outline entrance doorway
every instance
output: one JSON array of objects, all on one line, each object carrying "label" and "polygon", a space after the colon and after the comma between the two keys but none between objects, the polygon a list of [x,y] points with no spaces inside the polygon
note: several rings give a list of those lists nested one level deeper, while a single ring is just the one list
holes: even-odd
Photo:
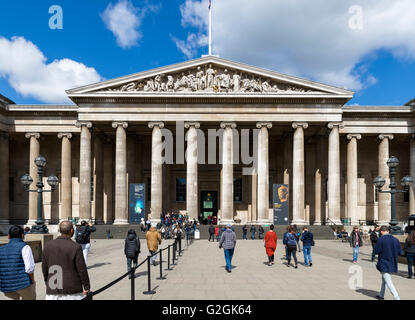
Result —
[{"label": "entrance doorway", "polygon": [[218,192],[216,191],[201,191],[200,204],[200,214],[199,221],[202,222],[210,215],[213,216],[217,216],[218,208]]}]

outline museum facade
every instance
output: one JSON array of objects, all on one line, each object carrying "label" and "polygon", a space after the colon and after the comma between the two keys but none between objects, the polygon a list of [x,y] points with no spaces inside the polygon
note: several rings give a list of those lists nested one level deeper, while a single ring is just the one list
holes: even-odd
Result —
[{"label": "museum facade", "polygon": [[[273,219],[273,184],[286,184],[289,190],[289,221],[298,224],[340,223],[348,217],[352,224],[388,223],[391,217],[390,194],[376,194],[373,179],[379,175],[387,179],[384,188],[388,187],[389,173],[386,162],[391,154],[399,158],[397,181],[407,174],[415,178],[414,101],[402,106],[351,106],[346,104],[354,95],[351,91],[258,68],[212,56],[200,58],[66,91],[74,105],[19,105],[0,95],[0,223],[4,226],[14,223],[33,224],[37,216],[37,195],[26,191],[19,179],[29,172],[36,184],[37,175],[34,160],[41,153],[47,160],[46,175],[55,174],[60,180],[55,191],[43,195],[44,218],[52,225],[69,218],[92,219],[97,223],[126,224],[130,222],[129,193],[130,184],[145,184],[145,216],[157,221],[163,211],[178,210],[196,219],[208,214],[217,215],[221,223],[270,223]],[[397,194],[397,220],[402,221],[415,211],[415,199],[412,188],[408,192]]]}]

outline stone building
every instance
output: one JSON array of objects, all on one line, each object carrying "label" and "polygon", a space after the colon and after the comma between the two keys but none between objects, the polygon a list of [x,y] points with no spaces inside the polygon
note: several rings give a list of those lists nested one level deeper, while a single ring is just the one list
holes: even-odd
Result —
[{"label": "stone building", "polygon": [[[212,212],[223,222],[233,222],[235,217],[243,222],[264,223],[272,221],[272,184],[288,184],[290,191],[290,221],[299,224],[321,224],[329,221],[339,224],[343,218],[350,218],[353,224],[375,221],[386,224],[390,219],[390,197],[385,194],[376,195],[372,180],[379,174],[388,180],[387,158],[392,154],[399,158],[398,181],[406,174],[415,175],[415,144],[413,138],[414,100],[403,106],[345,106],[355,93],[343,89],[242,64],[212,56],[202,58],[69,90],[67,94],[74,104],[70,105],[19,105],[0,95],[0,223],[5,226],[11,223],[32,223],[36,218],[37,197],[25,191],[19,178],[29,171],[36,183],[36,168],[33,161],[39,153],[47,158],[46,176],[55,173],[60,182],[56,192],[44,194],[44,216],[50,226],[70,217],[90,218],[99,223],[125,224],[129,222],[128,193],[130,183],[144,183],[146,187],[146,214],[152,212],[151,219],[158,219],[161,212],[171,209],[181,210],[194,219],[204,210],[203,205],[206,194],[213,198]],[[407,193],[397,195],[397,218],[401,221],[414,211],[414,198],[412,189]],[[257,154],[258,165],[251,173],[246,161],[247,154]],[[208,152],[208,135],[213,130],[221,142]],[[178,144],[188,150],[186,158]],[[205,136],[205,144],[200,144],[199,136]],[[167,130],[172,136],[163,138]],[[171,160],[163,164],[162,158]]]}]

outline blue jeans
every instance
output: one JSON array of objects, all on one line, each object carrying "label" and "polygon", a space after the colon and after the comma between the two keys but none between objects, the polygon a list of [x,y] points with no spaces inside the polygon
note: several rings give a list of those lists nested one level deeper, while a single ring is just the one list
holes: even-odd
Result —
[{"label": "blue jeans", "polygon": [[226,269],[231,271],[232,267],[231,263],[234,251],[234,247],[233,249],[224,249],[224,252],[226,264]]},{"label": "blue jeans", "polygon": [[252,232],[251,235],[252,240],[254,240],[255,236],[255,232]]},{"label": "blue jeans", "polygon": [[391,275],[388,273],[382,273],[382,281],[381,290],[379,296],[382,298],[384,298],[386,285],[387,286],[393,296],[395,300],[400,300],[400,298],[392,282]]},{"label": "blue jeans", "polygon": [[243,239],[247,240],[247,234],[245,233],[243,233]]},{"label": "blue jeans", "polygon": [[312,263],[311,254],[311,246],[303,246],[304,259],[305,265],[309,266],[310,263]]},{"label": "blue jeans", "polygon": [[411,276],[413,275],[412,268],[413,265],[415,269],[415,253],[407,253],[408,270],[408,275]]},{"label": "blue jeans", "polygon": [[356,247],[353,248],[353,261],[358,261],[359,250],[359,246],[357,244]]}]

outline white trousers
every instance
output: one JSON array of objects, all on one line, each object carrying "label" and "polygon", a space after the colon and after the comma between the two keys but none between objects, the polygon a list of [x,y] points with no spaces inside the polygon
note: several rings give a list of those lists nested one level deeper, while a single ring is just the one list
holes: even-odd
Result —
[{"label": "white trousers", "polygon": [[86,243],[88,244],[81,244],[83,252],[84,260],[85,260],[85,264],[87,265],[87,261],[89,252],[91,246],[90,243]]}]

